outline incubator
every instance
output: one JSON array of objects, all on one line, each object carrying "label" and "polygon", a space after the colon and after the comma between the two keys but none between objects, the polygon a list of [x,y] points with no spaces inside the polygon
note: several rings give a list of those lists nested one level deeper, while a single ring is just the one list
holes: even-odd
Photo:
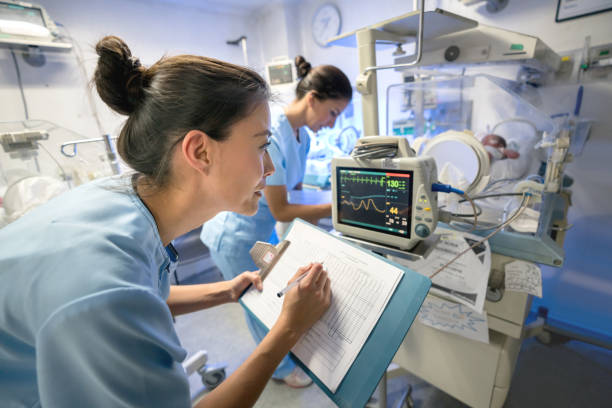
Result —
[{"label": "incubator", "polygon": [[[113,174],[103,143],[94,143],[79,147],[78,155],[74,155],[76,147],[69,142],[82,140],[83,136],[50,122],[42,120],[26,120],[22,121],[0,123],[0,227],[12,222],[30,210],[69,189],[93,179]],[[62,144],[66,145],[62,151]]]},{"label": "incubator", "polygon": [[568,198],[546,187],[545,179],[558,186],[563,183],[562,166],[568,157],[563,155],[559,161],[560,171],[553,177],[547,169],[564,134],[561,127],[545,113],[521,95],[516,83],[487,75],[459,76],[421,79],[417,74],[412,81],[389,86],[386,93],[388,134],[406,137],[418,156],[434,157],[438,171],[438,180],[466,192],[476,203],[477,226],[473,225],[475,217],[471,204],[457,195],[439,195],[440,209],[450,213],[449,225],[461,229],[475,229],[476,234],[483,234],[506,221],[517,209],[525,192],[532,194],[529,205],[517,219],[491,238],[490,243],[494,252],[530,261],[557,266],[563,263],[563,248],[554,240],[563,227]]}]

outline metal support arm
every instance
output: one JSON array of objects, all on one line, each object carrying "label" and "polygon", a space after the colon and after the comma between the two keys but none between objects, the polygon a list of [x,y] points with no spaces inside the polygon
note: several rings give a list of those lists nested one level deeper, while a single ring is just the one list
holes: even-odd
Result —
[{"label": "metal support arm", "polygon": [[376,43],[381,41],[388,42],[403,42],[405,38],[391,33],[378,30],[370,29],[361,30],[356,33],[357,44],[359,56],[359,68],[361,73],[358,77],[356,83],[357,89],[362,95],[363,124],[364,136],[376,136],[379,132],[377,79],[376,74],[377,70],[416,65],[421,61],[424,26],[424,0],[420,0],[419,17],[419,24],[417,33],[416,54],[416,58],[411,62],[404,64],[398,64],[376,67]]}]

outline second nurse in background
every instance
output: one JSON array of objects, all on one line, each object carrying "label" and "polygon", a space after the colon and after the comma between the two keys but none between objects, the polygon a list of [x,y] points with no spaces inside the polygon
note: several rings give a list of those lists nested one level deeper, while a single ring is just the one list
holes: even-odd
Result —
[{"label": "second nurse in background", "polygon": [[[352,88],[349,80],[343,72],[335,66],[323,65],[314,68],[299,55],[295,60],[299,79],[296,89],[296,98],[282,111],[273,112],[271,127],[272,137],[268,151],[276,169],[273,175],[267,178],[264,193],[265,197],[260,200],[257,213],[251,217],[229,212],[222,213],[203,225],[201,239],[210,250],[212,258],[227,281],[247,270],[252,271],[257,269],[248,252],[256,241],[266,241],[275,240],[274,227],[277,221],[289,222],[298,217],[316,223],[317,219],[331,216],[331,204],[305,205],[288,203],[286,192],[300,188],[305,173],[306,161],[310,145],[310,140],[306,127],[315,133],[324,127],[333,127],[336,119],[344,110],[352,98]],[[310,384],[311,380],[286,356],[275,372],[273,378],[282,379],[291,387],[302,387]],[[254,339],[259,343],[268,330],[247,314],[247,322]]]}]

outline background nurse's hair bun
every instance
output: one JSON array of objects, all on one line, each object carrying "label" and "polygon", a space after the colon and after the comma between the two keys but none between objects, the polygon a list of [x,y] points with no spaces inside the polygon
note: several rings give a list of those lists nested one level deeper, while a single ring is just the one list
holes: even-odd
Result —
[{"label": "background nurse's hair bun", "polygon": [[103,101],[119,114],[129,115],[137,109],[144,97],[145,77],[146,68],[142,66],[137,58],[133,57],[129,48],[123,40],[114,36],[108,36],[103,38],[97,43],[95,48],[99,58],[94,77],[94,81],[98,92]]},{"label": "background nurse's hair bun", "polygon": [[300,56],[295,57],[295,66],[296,64],[298,78],[303,78],[310,72],[311,68],[311,64],[307,61],[305,59],[303,56],[299,55]]}]

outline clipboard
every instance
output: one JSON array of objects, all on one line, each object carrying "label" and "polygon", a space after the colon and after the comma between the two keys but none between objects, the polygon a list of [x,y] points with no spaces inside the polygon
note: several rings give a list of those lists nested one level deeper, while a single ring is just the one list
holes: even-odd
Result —
[{"label": "clipboard", "polygon": [[263,282],[276,264],[284,252],[290,245],[290,241],[284,240],[275,245],[277,246],[265,242],[257,241],[251,249],[249,253],[255,264],[259,269],[259,274]]},{"label": "clipboard", "polygon": [[[341,240],[343,244],[349,245],[378,258],[403,271],[403,275],[380,317],[354,361],[334,394],[300,360],[290,353],[292,360],[306,372],[326,395],[339,407],[348,408],[365,406],[373,393],[411,326],[431,286],[431,281],[426,277],[416,272],[362,248],[339,237],[335,236],[320,228],[312,226],[324,233],[330,235],[335,239]],[[265,327],[264,323],[240,300],[240,304],[257,320]],[[306,222],[296,218],[285,234],[285,238],[297,222]],[[280,258],[284,251],[277,255]],[[267,272],[273,270],[273,265]]]}]

